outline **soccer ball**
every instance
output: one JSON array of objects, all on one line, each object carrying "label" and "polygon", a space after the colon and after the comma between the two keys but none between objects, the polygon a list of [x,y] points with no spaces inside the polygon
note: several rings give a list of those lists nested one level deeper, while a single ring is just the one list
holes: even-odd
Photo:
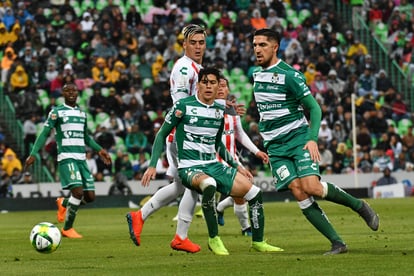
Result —
[{"label": "soccer ball", "polygon": [[61,233],[59,229],[53,224],[48,222],[41,222],[34,226],[30,234],[30,241],[35,250],[41,253],[51,253],[57,250],[60,244],[61,240]]}]

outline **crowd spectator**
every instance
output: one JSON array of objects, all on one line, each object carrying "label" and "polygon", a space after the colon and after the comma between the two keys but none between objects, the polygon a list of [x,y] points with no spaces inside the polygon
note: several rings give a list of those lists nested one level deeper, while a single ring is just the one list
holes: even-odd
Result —
[{"label": "crowd spectator", "polygon": [[[359,39],[358,34],[341,22],[339,16],[329,10],[330,3],[317,4],[307,1],[292,1],[291,6],[285,6],[283,1],[237,1],[234,6],[220,2],[211,5],[208,10],[196,3],[169,4],[165,6],[166,15],[157,17],[151,23],[144,21],[145,15],[132,4],[125,11],[111,0],[101,8],[86,8],[79,13],[65,0],[63,5],[48,6],[41,1],[16,2],[6,9],[3,18],[4,29],[0,24],[0,32],[4,31],[8,40],[0,40],[4,54],[2,61],[2,80],[10,92],[43,89],[48,91],[52,107],[59,100],[61,87],[68,73],[74,78],[82,94],[92,89],[94,95],[82,97],[83,106],[94,117],[97,113],[114,111],[124,124],[132,125],[137,121],[150,142],[154,134],[156,121],[152,115],[157,113],[159,108],[166,112],[171,106],[167,79],[171,66],[182,53],[182,27],[190,22],[204,25],[208,34],[207,41],[206,63],[219,65],[225,72],[237,66],[250,75],[257,69],[252,53],[251,36],[255,29],[266,26],[278,31],[283,39],[281,51],[286,61],[304,73],[308,84],[323,107],[328,126],[332,127],[333,137],[340,142],[347,141],[351,130],[350,103],[352,93],[361,93],[358,89],[368,87],[368,79],[360,88],[358,78],[367,67],[377,90],[369,88],[361,92],[371,93],[375,99],[383,96],[385,105],[380,111],[366,99],[359,110],[369,111],[370,116],[358,116],[358,120],[365,120],[370,131],[378,141],[383,131],[388,131],[383,124],[390,118],[396,122],[402,118],[407,118],[407,108],[384,70],[378,71],[374,56]],[[383,22],[391,25],[396,21],[395,29],[390,28],[395,44],[391,43],[402,60],[408,57],[404,54],[407,49],[398,34],[406,26],[404,39],[413,29],[408,25],[402,24],[408,7],[403,0],[396,10],[396,5],[388,1],[377,6],[372,3],[369,22]],[[15,87],[11,77],[21,70],[20,65],[28,76],[26,85]],[[290,9],[298,14],[303,9],[310,10],[310,15],[298,22],[289,20],[286,10]],[[249,123],[259,121],[252,101],[252,107],[244,118]],[[219,11],[220,15],[215,22],[206,22],[200,15]],[[404,152],[413,147],[408,134],[401,140]],[[47,107],[43,109],[43,115],[51,108]],[[46,14],[44,8],[48,8],[52,13]],[[235,21],[229,13],[237,14]],[[63,69],[72,67],[71,73]],[[378,9],[382,10],[382,19],[379,15]],[[405,66],[409,67],[410,61],[405,61]],[[333,163],[332,170],[338,170]],[[102,130],[98,126],[97,135]],[[401,109],[406,110],[395,115]]]},{"label": "crowd spectator", "polygon": [[391,175],[391,169],[387,167],[386,166],[383,170],[383,176],[378,179],[375,184],[377,186],[382,186],[387,185],[394,184],[398,183],[397,179]]}]

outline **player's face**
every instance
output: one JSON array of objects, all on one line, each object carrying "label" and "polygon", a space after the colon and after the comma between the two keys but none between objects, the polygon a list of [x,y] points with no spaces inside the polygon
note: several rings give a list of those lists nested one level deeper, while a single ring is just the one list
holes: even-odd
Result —
[{"label": "player's face", "polygon": [[195,34],[184,41],[183,46],[186,55],[197,63],[200,64],[202,63],[202,59],[206,48],[206,44],[205,37],[203,34]]},{"label": "player's face", "polygon": [[276,63],[277,61],[277,56],[276,56],[279,45],[276,41],[271,41],[265,36],[261,36],[259,35],[254,37],[253,42],[253,47],[256,58],[258,63],[261,67],[266,68]]},{"label": "player's face", "polygon": [[69,105],[70,106],[75,106],[76,104],[77,99],[78,95],[78,91],[75,85],[69,85],[65,87],[64,88],[62,91],[62,96],[63,96],[65,100],[65,104]]},{"label": "player's face", "polygon": [[210,75],[205,75],[202,80],[198,83],[198,96],[199,100],[206,104],[212,104],[216,98],[219,86],[219,82],[216,76],[212,74],[208,74]]},{"label": "player's face", "polygon": [[228,88],[226,80],[222,79],[220,79],[219,84],[218,92],[217,93],[217,99],[227,99],[229,92],[229,88]]}]

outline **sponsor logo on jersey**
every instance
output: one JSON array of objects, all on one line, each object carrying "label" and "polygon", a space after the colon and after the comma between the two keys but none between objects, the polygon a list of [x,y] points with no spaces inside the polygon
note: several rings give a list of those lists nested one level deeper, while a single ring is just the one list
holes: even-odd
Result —
[{"label": "sponsor logo on jersey", "polygon": [[290,174],[290,173],[286,165],[283,165],[277,169],[276,172],[282,182],[284,180],[291,175]]},{"label": "sponsor logo on jersey", "polygon": [[175,112],[175,116],[178,118],[181,118],[183,114],[183,112],[182,111],[177,109]]},{"label": "sponsor logo on jersey", "polygon": [[194,123],[198,122],[198,118],[194,116],[192,116],[189,121],[190,124],[196,124]]},{"label": "sponsor logo on jersey", "polygon": [[221,114],[219,109],[217,108],[215,112],[215,116],[217,119],[221,118]]}]

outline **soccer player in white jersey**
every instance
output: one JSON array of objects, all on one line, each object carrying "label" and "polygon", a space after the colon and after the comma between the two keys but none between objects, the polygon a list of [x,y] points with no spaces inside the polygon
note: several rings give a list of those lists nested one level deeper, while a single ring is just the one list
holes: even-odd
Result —
[{"label": "soccer player in white jersey", "polygon": [[[176,134],[178,161],[178,173],[186,187],[202,194],[202,208],[209,234],[208,245],[210,250],[217,255],[230,255],[225,247],[218,234],[218,227],[215,209],[215,195],[216,191],[226,195],[243,198],[248,201],[252,228],[252,249],[261,252],[278,252],[284,250],[268,244],[263,240],[264,230],[264,215],[261,190],[252,184],[252,176],[248,170],[241,166],[234,160],[221,141],[224,124],[224,114],[225,104],[216,102],[220,73],[217,69],[212,68],[200,69],[198,80],[198,90],[197,95],[187,97],[177,101],[167,115],[164,122],[156,136],[149,166],[142,178],[142,185],[147,186],[151,179],[155,179],[156,173],[155,165],[163,150],[163,142],[171,131],[176,127]],[[216,156],[217,152],[231,167],[219,162]]]},{"label": "soccer player in white jersey", "polygon": [[[52,129],[55,129],[58,154],[57,158],[61,183],[63,190],[70,190],[70,198],[60,198],[58,204],[59,208],[58,215],[66,214],[66,218],[63,219],[65,223],[61,231],[63,236],[70,238],[83,238],[73,227],[77,211],[82,201],[87,202],[92,202],[95,198],[95,189],[93,176],[89,170],[86,161],[86,145],[98,152],[105,164],[111,164],[111,157],[107,152],[88,135],[87,120],[86,113],[80,109],[76,102],[78,95],[78,91],[75,83],[66,83],[62,89],[62,94],[64,98],[64,104],[57,106],[51,110],[45,123],[42,131],[36,140],[30,154],[25,162],[25,170],[35,162],[35,156],[44,145]],[[57,218],[61,222],[62,218]]]},{"label": "soccer player in white jersey", "polygon": [[[324,254],[330,255],[344,253],[348,251],[347,247],[315,200],[314,196],[349,207],[360,215],[371,229],[375,231],[379,228],[379,219],[377,214],[365,201],[358,199],[331,183],[320,181],[319,167],[320,155],[317,142],[322,113],[320,107],[308,88],[304,75],[277,57],[279,45],[279,34],[269,29],[261,29],[256,31],[253,37],[253,47],[257,62],[263,69],[254,74],[254,95],[260,116],[259,129],[264,141],[264,145],[268,153],[273,175],[276,181],[275,187],[279,191],[290,190],[297,201],[302,212],[311,224],[331,242],[331,249]],[[310,121],[309,123],[304,114],[304,108],[309,109]]]},{"label": "soccer player in white jersey", "polygon": [[[236,160],[242,165],[238,159],[236,143],[237,141],[247,149],[258,157],[266,164],[268,163],[268,157],[266,153],[258,149],[254,143],[250,139],[243,129],[241,123],[240,118],[233,106],[228,106],[225,111],[224,118],[224,129],[222,139],[223,144],[233,157]],[[234,208],[234,212],[240,223],[242,235],[248,236],[252,235],[248,214],[247,202],[242,198],[234,198],[230,196],[219,202],[217,206],[218,224],[220,225],[224,225],[224,220],[223,213],[226,208],[233,206]],[[228,80],[222,76],[220,79],[217,99],[229,100],[229,91]],[[220,158],[219,156],[219,161],[224,161]]]},{"label": "soccer player in white jersey", "polygon": [[[184,42],[183,41],[184,56],[177,60],[173,67],[170,78],[170,92],[174,103],[179,100],[196,94],[197,90],[198,75],[199,71],[202,67],[202,60],[206,47],[206,32],[201,26],[191,24],[183,28]],[[184,193],[185,188],[182,184],[177,172],[177,152],[174,129],[167,138],[167,146],[166,150],[169,166],[166,174],[175,181],[158,190],[151,198],[140,210],[129,212],[127,218],[131,238],[135,245],[140,246],[140,236],[145,220],[156,211]],[[193,201],[197,196],[194,192],[187,192],[183,197],[180,203],[180,208],[177,225],[178,229],[182,229],[181,233],[187,233],[194,211],[192,207]],[[185,235],[176,235],[171,243],[171,247],[176,250],[182,250],[193,253],[200,251],[200,246],[191,242]],[[189,206],[186,206],[188,202]]]}]

